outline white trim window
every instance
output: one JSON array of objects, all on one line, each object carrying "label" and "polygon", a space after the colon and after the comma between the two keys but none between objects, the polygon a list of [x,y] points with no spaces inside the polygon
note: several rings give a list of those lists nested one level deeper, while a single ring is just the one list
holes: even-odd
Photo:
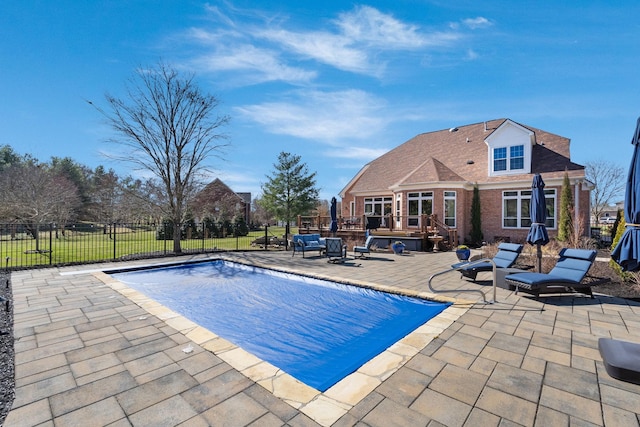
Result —
[{"label": "white trim window", "polygon": [[520,171],[524,170],[525,160],[525,149],[524,145],[513,145],[515,146],[503,147],[497,147],[493,149],[493,172],[507,172]]},{"label": "white trim window", "polygon": [[[531,226],[530,211],[531,190],[511,190],[502,192],[502,228],[528,228]],[[545,189],[545,198],[547,209],[547,214],[546,227],[550,229],[556,229],[556,223],[555,209],[556,203],[556,189]]]},{"label": "white trim window", "polygon": [[398,229],[402,229],[402,193],[401,195],[400,193],[396,195],[396,203],[395,210],[396,208],[395,214],[396,228]]},{"label": "white trim window", "polygon": [[373,198],[364,198],[364,211],[365,215],[369,215],[380,216],[387,215],[391,213],[392,207],[392,197],[377,197]]},{"label": "white trim window", "polygon": [[429,215],[433,214],[433,192],[429,191],[430,192],[412,192],[407,194],[407,202],[408,216],[407,223],[408,227],[420,227],[420,221],[421,215]]},{"label": "white trim window", "polygon": [[456,228],[456,191],[444,191],[444,224],[450,227]]}]

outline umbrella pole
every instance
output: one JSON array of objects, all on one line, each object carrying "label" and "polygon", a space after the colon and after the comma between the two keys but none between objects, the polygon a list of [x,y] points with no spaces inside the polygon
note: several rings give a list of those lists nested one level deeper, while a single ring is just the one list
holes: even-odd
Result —
[{"label": "umbrella pole", "polygon": [[538,272],[541,273],[541,264],[542,256],[541,245],[539,244],[537,244],[537,249],[538,267]]}]

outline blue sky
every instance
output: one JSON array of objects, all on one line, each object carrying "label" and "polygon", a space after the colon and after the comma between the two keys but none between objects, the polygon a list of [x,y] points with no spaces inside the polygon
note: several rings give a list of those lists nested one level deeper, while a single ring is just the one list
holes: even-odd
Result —
[{"label": "blue sky", "polygon": [[322,199],[334,197],[364,164],[418,134],[503,117],[570,138],[572,159],[580,164],[603,159],[627,169],[632,152],[630,142],[640,110],[640,82],[637,63],[640,56],[640,3],[633,1],[499,1],[401,0],[354,3],[341,1],[165,1],[153,0],[55,1],[7,0],[0,7],[0,145],[10,144],[17,152],[47,161],[52,157],[70,157],[92,168],[101,165],[115,169],[120,175],[137,174],[128,165],[113,163],[103,155],[122,148],[105,142],[113,134],[86,99],[105,107],[105,92],[124,97],[125,84],[136,68],[150,66],[161,60],[194,74],[201,89],[221,99],[220,113],[232,116],[224,131],[230,140],[224,161],[211,159],[215,174],[236,191],[250,191],[255,198],[281,151],[297,154],[316,173]]}]

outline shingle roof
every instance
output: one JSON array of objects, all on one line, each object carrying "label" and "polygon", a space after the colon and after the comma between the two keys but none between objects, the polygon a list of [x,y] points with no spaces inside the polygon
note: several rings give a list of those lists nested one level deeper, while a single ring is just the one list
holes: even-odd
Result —
[{"label": "shingle roof", "polygon": [[[361,193],[388,191],[394,187],[422,187],[426,184],[439,182],[480,183],[519,181],[531,180],[531,175],[527,174],[488,177],[488,147],[484,140],[508,119],[498,119],[489,121],[420,134],[402,144],[369,163],[361,171],[359,176],[345,190],[350,192]],[[570,139],[521,124],[519,124],[534,133],[536,143],[532,151],[533,160],[531,173],[545,173],[545,178],[562,177],[566,169],[572,175],[583,175],[584,167],[570,161]]]}]

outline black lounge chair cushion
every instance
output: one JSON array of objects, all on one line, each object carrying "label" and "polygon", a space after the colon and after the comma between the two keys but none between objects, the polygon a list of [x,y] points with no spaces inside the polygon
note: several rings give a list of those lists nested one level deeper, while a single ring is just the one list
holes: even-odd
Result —
[{"label": "black lounge chair cushion", "polygon": [[507,275],[504,280],[511,280],[518,283],[518,286],[529,289],[534,287],[549,284],[555,284],[571,286],[579,284],[581,282],[555,275],[533,272],[524,272],[522,273],[518,273]]},{"label": "black lounge chair cushion", "polygon": [[373,236],[368,236],[365,242],[365,246],[354,246],[353,248],[354,254],[356,253],[360,253],[361,255],[365,254],[370,253],[370,248],[373,242]]},{"label": "black lounge chair cushion", "polygon": [[[498,247],[498,251],[494,257],[492,258],[496,265],[496,268],[508,268],[513,265],[523,249],[523,245],[510,243],[501,243]],[[486,261],[471,265],[469,262],[462,262],[452,265],[452,268],[457,269],[465,276],[475,279],[478,272],[489,271],[493,271],[493,266],[490,261]]]},{"label": "black lounge chair cushion", "polygon": [[509,285],[527,291],[531,291],[537,294],[549,291],[562,291],[570,288],[574,289],[586,289],[586,293],[592,296],[589,285],[581,283],[595,259],[597,252],[593,250],[564,248],[559,252],[559,260],[551,271],[547,274],[543,273],[529,272],[509,274],[505,278],[505,282]]},{"label": "black lounge chair cushion", "polygon": [[598,342],[599,351],[603,359],[603,362],[607,372],[613,378],[640,385],[640,344],[612,339],[606,338],[600,338]]}]

